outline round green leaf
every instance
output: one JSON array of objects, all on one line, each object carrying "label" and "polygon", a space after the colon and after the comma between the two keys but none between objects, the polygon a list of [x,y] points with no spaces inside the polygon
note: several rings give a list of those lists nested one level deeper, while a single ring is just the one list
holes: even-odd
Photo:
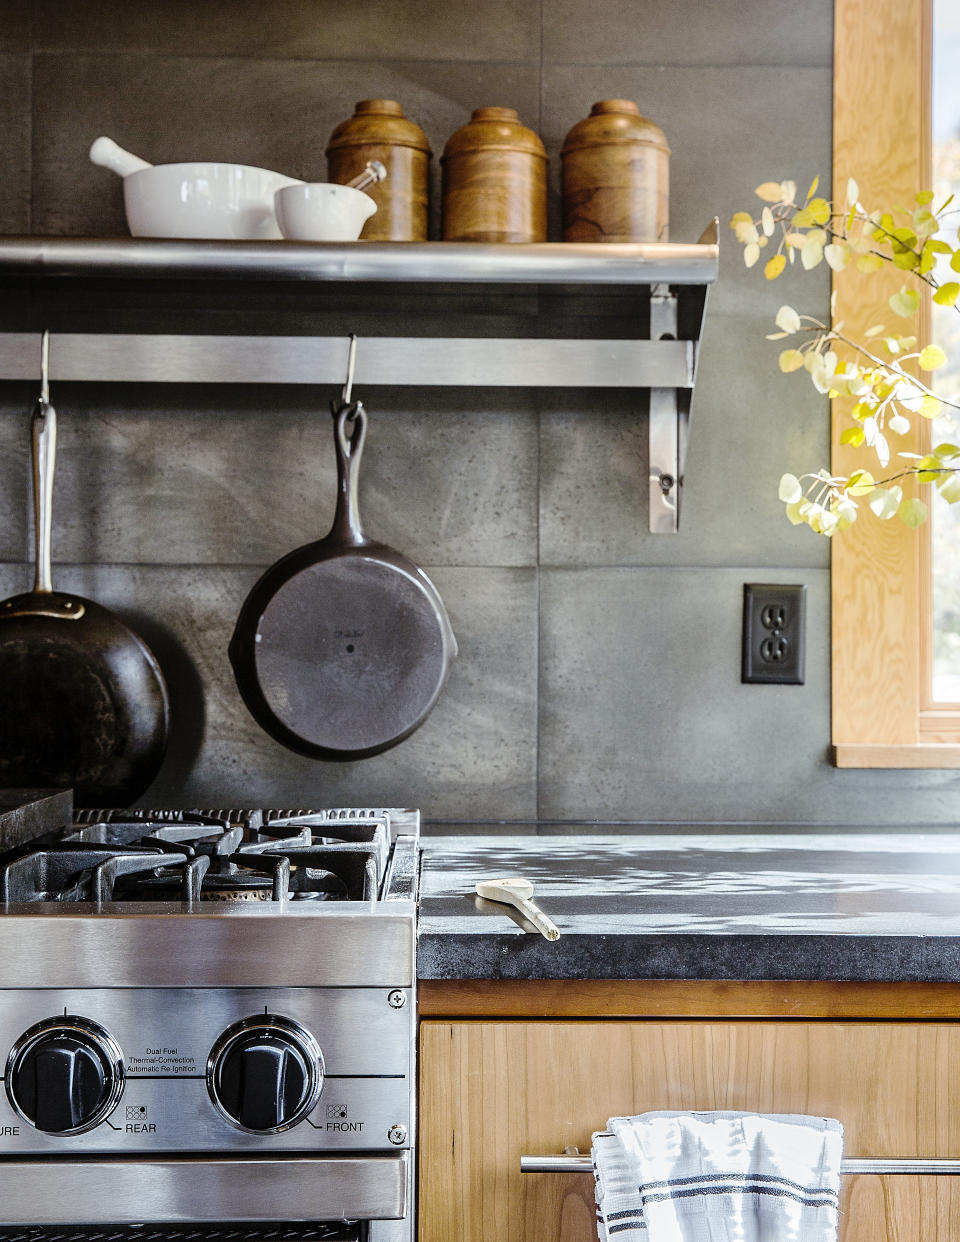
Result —
[{"label": "round green leaf", "polygon": [[937,481],[937,487],[940,494],[947,502],[952,504],[960,500],[960,473],[952,473],[950,474],[942,474]]},{"label": "round green leaf", "polygon": [[781,352],[779,356],[779,368],[784,373],[789,373],[803,368],[805,361],[804,355],[801,351],[794,349],[788,349]]},{"label": "round green leaf", "polygon": [[936,304],[946,306],[951,306],[955,305],[960,294],[960,283],[956,282],[949,282],[940,286],[933,295],[933,300]]},{"label": "round green leaf", "polygon": [[889,489],[877,487],[869,494],[868,501],[869,507],[875,515],[882,520],[891,520],[898,512],[902,497],[902,490],[897,486]]},{"label": "round green leaf", "polygon": [[797,312],[791,306],[784,305],[779,308],[775,319],[776,326],[788,334],[792,334],[800,330],[801,324],[800,318]]},{"label": "round green leaf", "polygon": [[947,357],[942,348],[934,344],[931,344],[924,347],[921,351],[918,358],[918,364],[920,368],[926,371],[933,371],[944,365],[947,361]]},{"label": "round green leaf", "polygon": [[928,509],[926,504],[918,498],[910,498],[901,503],[896,515],[909,527],[918,527],[926,521],[928,516]]},{"label": "round green leaf", "polygon": [[920,297],[916,291],[903,286],[900,290],[889,298],[889,304],[894,311],[902,317],[909,317],[915,314],[920,304]]}]

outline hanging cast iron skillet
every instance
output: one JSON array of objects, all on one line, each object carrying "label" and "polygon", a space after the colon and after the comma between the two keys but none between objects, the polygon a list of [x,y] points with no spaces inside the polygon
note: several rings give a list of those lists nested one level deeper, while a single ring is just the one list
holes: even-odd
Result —
[{"label": "hanging cast iron skillet", "polygon": [[0,602],[0,787],[41,788],[72,787],[76,806],[126,806],[144,792],[156,775],[166,750],[169,709],[166,687],[158,662],[145,643],[109,610],[88,599],[51,590],[52,491],[56,443],[56,412],[48,402],[46,380],[31,419],[36,553],[35,589]]},{"label": "hanging cast iron skillet", "polygon": [[346,761],[375,755],[403,740],[425,720],[438,699],[457,646],[443,602],[429,577],[404,555],[363,535],[358,508],[358,473],[368,420],[361,402],[334,401],[333,407],[339,493],[333,525],[327,537],[291,552],[261,576],[242,607],[228,651],[238,687],[252,715],[266,732],[294,752],[316,758]]}]

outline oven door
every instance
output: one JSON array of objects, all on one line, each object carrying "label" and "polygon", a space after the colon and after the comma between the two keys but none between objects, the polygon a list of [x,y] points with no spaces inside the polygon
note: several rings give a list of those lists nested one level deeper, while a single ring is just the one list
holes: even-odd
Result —
[{"label": "oven door", "polygon": [[75,1235],[78,1240],[88,1236],[87,1225],[101,1242],[108,1237],[136,1242],[142,1237],[204,1240],[225,1237],[223,1226],[247,1226],[226,1231],[235,1242],[284,1239],[367,1239],[372,1242],[412,1238],[411,1165],[409,1151],[381,1156],[174,1157],[135,1159],[0,1159],[0,1238],[44,1239],[47,1229],[61,1241]]}]

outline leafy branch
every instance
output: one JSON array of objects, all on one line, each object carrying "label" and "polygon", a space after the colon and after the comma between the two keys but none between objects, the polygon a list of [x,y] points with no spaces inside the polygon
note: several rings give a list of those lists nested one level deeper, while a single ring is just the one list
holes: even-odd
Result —
[{"label": "leafy branch", "polygon": [[[855,181],[848,181],[844,210],[817,195],[817,178],[800,205],[794,181],[765,182],[755,191],[764,204],[758,216],[738,211],[729,224],[744,247],[745,266],[754,267],[766,247],[777,244],[763,268],[766,279],[775,280],[798,258],[804,271],[825,263],[836,273],[853,264],[860,273],[871,274],[891,265],[905,273],[905,283],[887,301],[897,318],[915,318],[921,306],[920,293],[906,282],[919,282],[932,290],[934,303],[960,311],[960,281],[940,279],[943,265],[960,274],[960,252],[940,236],[953,195],[934,210],[932,191],[917,193],[913,208],[896,208],[894,212],[865,210]],[[842,321],[828,325],[785,304],[775,316],[778,330],[767,339],[802,338],[778,355],[782,373],[805,370],[816,391],[826,396],[851,398],[850,425],[841,433],[841,443],[868,450],[886,472],[892,455],[890,438],[907,435],[915,417],[933,420],[946,408],[960,410],[960,404],[941,395],[915,374],[934,372],[947,363],[947,356],[936,343],[918,347],[917,338],[876,324],[858,341],[845,331]],[[798,477],[785,473],[778,489],[790,520],[827,536],[840,532],[856,520],[861,499],[879,519],[897,518],[914,527],[929,515],[924,501],[904,496],[900,481],[909,478],[934,485],[949,504],[960,500],[960,446],[942,443],[930,454],[896,453],[912,463],[877,481],[870,470],[860,469],[847,476],[834,476],[824,468]],[[831,319],[836,312],[835,295],[831,300]]]}]

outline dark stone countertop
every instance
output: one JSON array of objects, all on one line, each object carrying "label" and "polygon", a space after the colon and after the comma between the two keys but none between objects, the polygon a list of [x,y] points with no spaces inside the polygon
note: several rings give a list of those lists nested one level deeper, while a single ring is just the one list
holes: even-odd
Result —
[{"label": "dark stone countertop", "polygon": [[[751,829],[686,832],[667,829],[629,834],[592,832],[424,835],[417,971],[421,979],[642,979],[960,981],[960,831],[937,829],[856,831]],[[534,883],[536,901],[561,929],[555,943],[527,930],[511,907],[481,900],[473,894],[476,880],[520,874]]]}]

